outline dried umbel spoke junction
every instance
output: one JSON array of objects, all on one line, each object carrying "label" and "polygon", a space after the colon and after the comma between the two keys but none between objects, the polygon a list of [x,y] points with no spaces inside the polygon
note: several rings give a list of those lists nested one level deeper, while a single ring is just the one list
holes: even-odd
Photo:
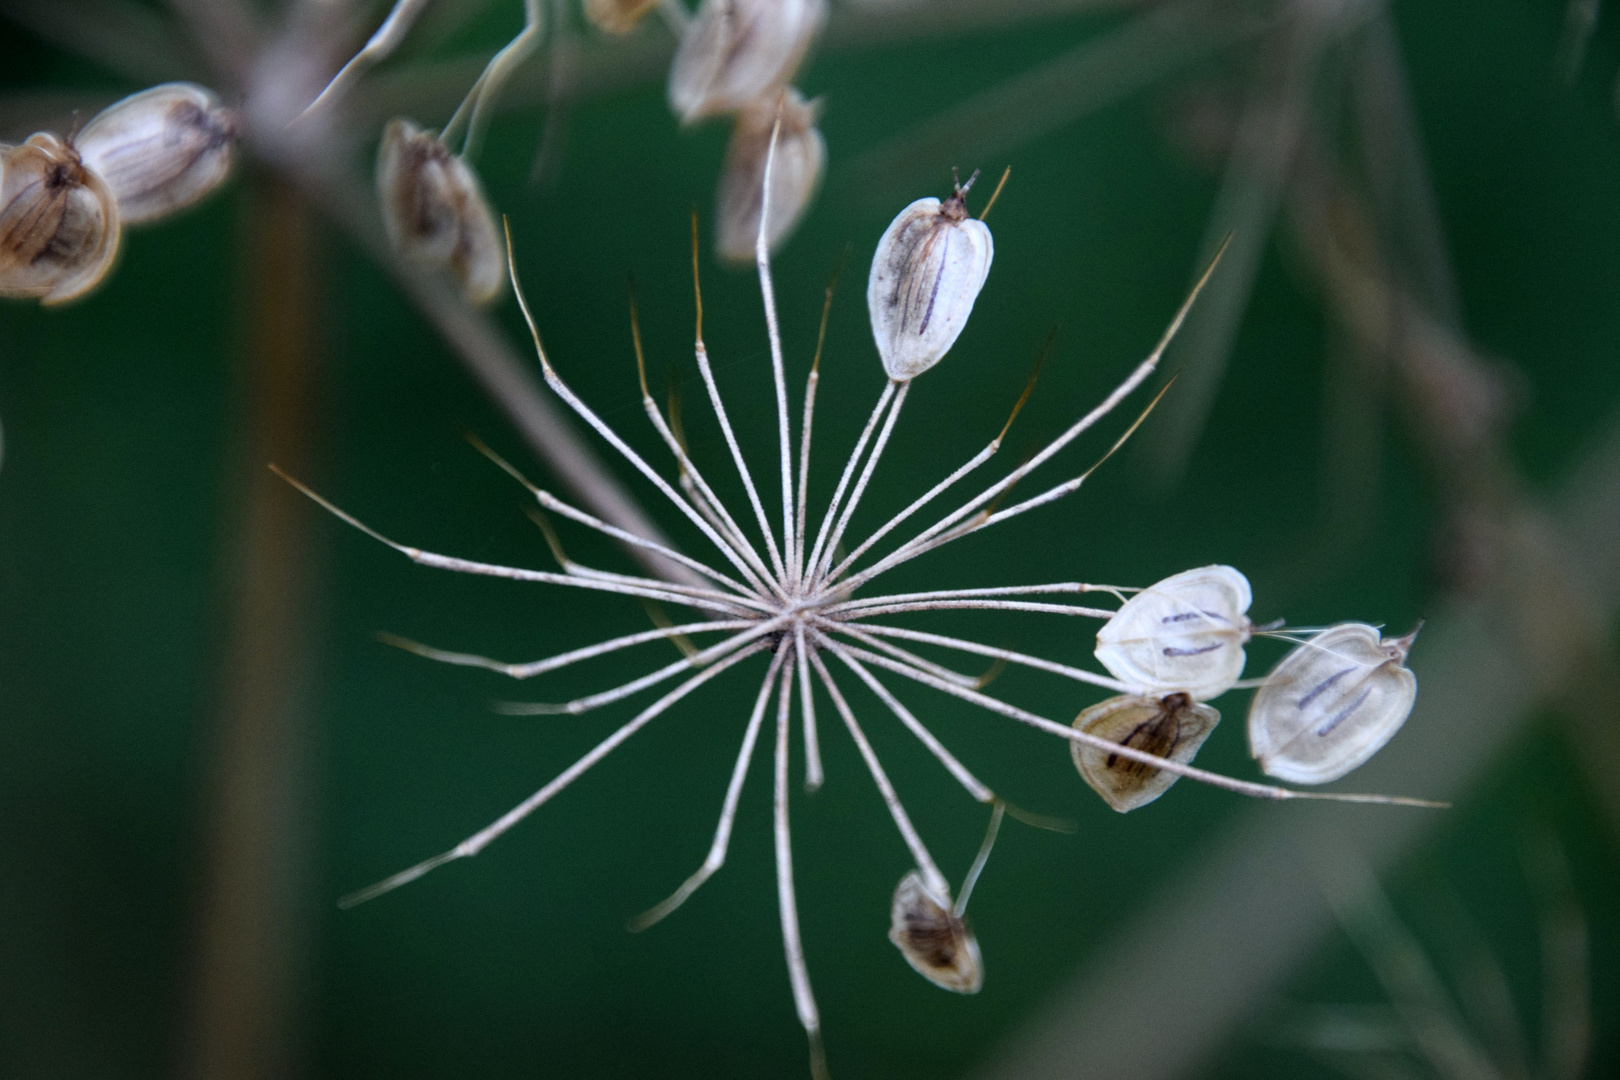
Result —
[{"label": "dried umbel spoke junction", "polygon": [[[699,559],[614,527],[524,480],[543,510],[665,558],[693,573],[682,582],[593,570],[567,559],[547,528],[560,573],[473,562],[396,543],[298,485],[334,514],[424,566],[590,590],[683,606],[704,618],[633,633],[537,661],[515,664],[394,641],[428,658],[527,678],[648,643],[674,641],[685,646],[685,657],[618,686],[565,703],[510,706],[509,712],[576,715],[674,684],[558,776],[488,826],[443,852],[344,899],[345,907],[375,898],[453,860],[476,855],[675,704],[760,653],[767,662],[722,803],[712,845],[701,865],[670,897],[631,923],[638,930],[670,914],[723,864],[748,767],[774,699],[774,831],[780,919],[795,1006],[810,1039],[812,1072],[825,1075],[819,1017],[800,940],[789,827],[789,730],[797,707],[808,792],[823,783],[815,687],[818,683],[861,755],[913,860],[895,894],[890,937],[915,969],[945,989],[973,993],[983,981],[978,948],[963,918],[967,893],[982,868],[1005,803],[929,731],[884,679],[896,675],[1056,736],[1075,748],[1082,777],[1120,811],[1142,805],[1182,776],[1250,796],[1432,805],[1417,800],[1300,791],[1213,774],[1187,763],[1219,714],[1196,703],[1237,685],[1248,638],[1248,584],[1229,566],[1190,571],[1144,590],[1070,582],[860,596],[887,571],[1078,490],[1092,469],[1011,503],[1008,492],[1099,422],[1149,378],[1215,265],[1205,272],[1152,351],[1107,397],[1029,459],[911,536],[876,555],[877,547],[995,457],[1007,430],[839,558],[846,531],[896,427],[912,379],[934,365],[955,342],[990,267],[989,229],[966,214],[963,186],[950,200],[922,199],[906,208],[878,245],[868,298],[874,334],[889,377],[812,532],[807,480],[821,346],[808,373],[795,449],[767,243],[769,207],[762,208],[756,259],[768,331],[778,426],[780,509],[776,519],[738,445],[703,341],[701,292],[697,300],[696,361],[749,506],[738,514],[718,497],[641,381],[645,413],[675,459],[677,480],[667,480],[570,389],[551,363],[519,290],[547,384],[707,539],[718,559]],[[1408,713],[1415,684],[1403,666],[1409,639],[1383,643],[1369,626],[1354,654],[1317,648],[1305,637],[1291,658],[1289,689],[1249,722],[1270,755],[1267,772],[1308,743],[1316,782],[1341,776],[1386,742]],[[899,798],[842,689],[849,679],[865,685],[977,801],[993,807],[990,833],[957,901]],[[965,639],[891,624],[891,616],[953,609],[983,609],[1106,620],[1098,655],[1113,676]],[[1028,667],[1134,699],[1071,726],[984,694],[982,680],[927,659],[906,647],[919,644]],[[1120,609],[1083,606],[1060,598],[1093,593],[1127,602]],[[771,192],[769,155],[763,188]]]}]

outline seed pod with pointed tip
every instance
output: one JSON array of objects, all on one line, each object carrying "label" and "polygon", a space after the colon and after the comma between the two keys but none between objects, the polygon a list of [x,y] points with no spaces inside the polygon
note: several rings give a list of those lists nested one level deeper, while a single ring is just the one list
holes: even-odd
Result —
[{"label": "seed pod with pointed tip", "polygon": [[1251,752],[1266,774],[1292,782],[1316,785],[1338,779],[1362,764],[1387,743],[1404,723],[1415,702],[1416,678],[1404,665],[1417,630],[1399,639],[1383,639],[1376,627],[1361,623],[1343,623],[1327,629],[1291,651],[1265,679],[1252,702],[1247,725]]},{"label": "seed pod with pointed tip", "polygon": [[236,117],[210,90],[191,83],[166,83],[127,97],[94,116],[73,141],[84,162],[102,176],[118,201],[121,219],[126,226],[154,220],[198,201],[224,181],[230,172],[236,133]]},{"label": "seed pod with pointed tip", "polygon": [[599,29],[605,32],[618,35],[627,34],[633,30],[644,16],[658,5],[659,0],[585,0],[584,11],[586,18]]},{"label": "seed pod with pointed tip", "polygon": [[387,124],[379,151],[377,182],[385,227],[396,250],[411,260],[449,270],[460,283],[467,299],[474,304],[485,304],[499,295],[505,280],[505,256],[494,219],[476,173],[466,161],[450,154],[433,133],[423,131],[406,118],[397,118]]},{"label": "seed pod with pointed tip", "polygon": [[971,177],[943,203],[931,197],[914,201],[895,218],[879,241],[870,272],[867,299],[872,330],[885,371],[892,380],[907,381],[932,367],[949,351],[964,327],[993,261],[993,242],[986,224],[967,215],[964,198],[975,178]]},{"label": "seed pod with pointed tip", "polygon": [[962,994],[975,994],[982,988],[983,976],[982,961],[976,939],[964,920],[953,913],[949,898],[938,896],[928,888],[917,871],[912,871],[901,880],[892,898],[889,937],[912,967],[935,985]]},{"label": "seed pod with pointed tip", "polygon": [[[1182,764],[1189,763],[1220,720],[1215,708],[1194,702],[1186,693],[1174,693],[1162,697],[1123,695],[1111,698],[1085,709],[1072,724],[1075,729]],[[1175,783],[1177,775],[1093,746],[1071,741],[1071,754],[1081,777],[1116,811],[1124,813],[1154,801]]]},{"label": "seed pod with pointed tip", "polygon": [[1253,630],[1246,613],[1252,600],[1248,579],[1233,567],[1214,565],[1179,573],[1143,590],[1126,602],[1098,633],[1097,658],[1118,679],[1146,694],[1159,695],[1180,691],[1201,702],[1229,690],[1241,676],[1245,659],[1244,648]]},{"label": "seed pod with pointed tip", "polygon": [[819,185],[826,160],[826,146],[815,124],[821,109],[821,100],[806,103],[795,89],[789,86],[779,94],[763,100],[740,113],[728,147],[718,191],[716,221],[716,247],[721,257],[737,262],[752,260],[760,222],[765,167],[780,102],[781,125],[772,169],[767,242],[773,251],[792,231],[813,198]]},{"label": "seed pod with pointed tip", "polygon": [[121,224],[117,201],[103,179],[83,163],[75,147],[50,133],[37,133],[20,146],[0,146],[0,296],[36,297],[49,306],[79,297],[95,286],[111,267],[119,244]]},{"label": "seed pod with pointed tip", "polygon": [[682,37],[670,70],[667,98],[674,113],[687,125],[708,116],[739,112],[791,80],[827,15],[827,0],[705,0]]}]

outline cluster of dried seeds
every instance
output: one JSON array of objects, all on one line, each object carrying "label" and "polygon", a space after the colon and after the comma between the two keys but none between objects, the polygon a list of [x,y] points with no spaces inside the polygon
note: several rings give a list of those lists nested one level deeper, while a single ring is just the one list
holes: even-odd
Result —
[{"label": "cluster of dried seeds", "polygon": [[[867,293],[875,343],[889,378],[848,459],[816,530],[811,531],[807,482],[820,353],[809,369],[795,455],[768,247],[776,146],[767,143],[755,244],[777,407],[781,509],[774,525],[739,447],[701,334],[701,291],[694,355],[749,506],[736,516],[715,493],[643,383],[643,410],[675,460],[678,484],[666,479],[574,392],[552,364],[511,269],[547,384],[704,536],[722,562],[711,563],[611,526],[505,468],[529,488],[543,510],[678,563],[702,577],[697,585],[604,571],[574,563],[554,544],[560,572],[484,564],[395,543],[298,484],[328,511],[424,566],[680,604],[700,617],[630,634],[530,663],[513,664],[394,639],[394,643],[431,659],[527,678],[654,641],[686,642],[684,657],[608,690],[570,701],[511,706],[510,713],[577,714],[612,705],[675,679],[682,678],[567,769],[489,825],[451,848],[345,898],[345,906],[371,900],[454,860],[476,855],[675,704],[756,655],[769,654],[705,860],[673,894],[630,923],[640,930],[672,913],[724,864],[741,792],[773,695],[777,701],[774,740],[774,825],[780,921],[796,1011],[810,1039],[812,1073],[825,1076],[819,1017],[800,937],[789,827],[789,741],[797,687],[807,792],[822,784],[815,687],[819,684],[859,751],[910,856],[891,903],[891,940],[914,969],[943,988],[970,994],[982,985],[984,963],[964,911],[1007,805],[944,745],[878,675],[900,676],[1066,740],[1083,777],[1117,810],[1143,806],[1183,776],[1253,797],[1435,805],[1408,798],[1301,791],[1222,776],[1189,764],[1219,717],[1203,701],[1237,685],[1250,635],[1248,582],[1229,566],[1195,569],[1140,590],[1072,582],[860,596],[856,592],[896,566],[1076,491],[1096,467],[1009,506],[1005,493],[1103,419],[1150,376],[1214,267],[1205,273],[1153,350],[1109,395],[1040,451],[933,524],[856,569],[878,543],[995,455],[1007,430],[841,557],[841,541],[898,421],[912,380],[938,363],[957,338],[986,279],[992,250],[987,226],[966,216],[964,184],[945,203],[924,199],[906,208],[884,234],[873,260]],[[1302,644],[1263,684],[1250,725],[1270,740],[1255,747],[1269,773],[1296,759],[1330,760],[1341,776],[1391,736],[1410,708],[1411,679],[1390,644],[1374,658],[1339,647],[1355,637],[1336,628]],[[830,658],[866,687],[975,800],[993,807],[990,831],[956,901],[828,664]],[[999,647],[895,624],[893,616],[962,608],[1103,619],[1096,652],[1109,675]],[[913,651],[914,644],[1016,664],[1120,694],[1064,725],[983,693],[983,680]],[[1060,602],[1065,595],[1137,593],[1115,610]],[[1355,666],[1329,671],[1323,656]],[[719,636],[701,648],[689,639]]]},{"label": "cluster of dried seeds", "polygon": [[229,174],[236,135],[235,117],[211,91],[191,83],[168,83],[139,92],[107,107],[70,138],[40,131],[19,145],[0,145],[0,296],[35,298],[50,306],[84,296],[104,279],[117,257],[123,226],[151,222],[193,204],[220,185]]}]

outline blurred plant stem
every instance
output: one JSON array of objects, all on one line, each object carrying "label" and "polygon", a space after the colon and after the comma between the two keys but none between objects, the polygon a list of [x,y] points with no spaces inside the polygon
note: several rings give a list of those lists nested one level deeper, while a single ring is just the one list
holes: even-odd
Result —
[{"label": "blurred plant stem", "polygon": [[234,494],[224,535],[224,639],[220,652],[217,718],[212,753],[209,828],[196,924],[190,1008],[181,1051],[181,1074],[201,1080],[256,1080],[297,1072],[297,1002],[308,937],[299,868],[310,865],[308,693],[314,666],[309,627],[323,567],[310,532],[314,520],[294,494],[264,467],[268,460],[307,476],[316,458],[320,335],[317,243],[307,207],[293,189],[261,172],[250,180],[240,295],[253,298],[241,317],[247,340],[240,367],[237,442],[230,450],[226,490]]}]

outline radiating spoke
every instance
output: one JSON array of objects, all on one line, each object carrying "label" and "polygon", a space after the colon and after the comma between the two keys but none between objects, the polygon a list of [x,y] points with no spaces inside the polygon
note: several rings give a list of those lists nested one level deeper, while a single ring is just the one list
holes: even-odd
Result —
[{"label": "radiating spoke", "polygon": [[781,628],[786,619],[780,617],[774,620],[754,623],[751,628],[736,634],[726,640],[615,688],[563,703],[500,702],[495,705],[497,711],[509,715],[577,715],[616,702],[675,676],[688,669],[703,667],[728,653]]},{"label": "radiating spoke", "polygon": [[812,688],[809,677],[808,655],[809,651],[805,627],[802,622],[795,624],[794,647],[800,688],[802,721],[806,760],[804,786],[807,793],[813,793],[821,788],[823,781],[823,771]]},{"label": "radiating spoke", "polygon": [[451,861],[476,855],[501,835],[555,796],[648,723],[691,692],[749,656],[766,648],[764,643],[756,643],[698,673],[648,707],[604,740],[549,783],[486,827],[450,849],[340,900],[339,905],[346,908],[368,901],[413,881],[434,869]]},{"label": "radiating spoke", "polygon": [[628,928],[634,931],[644,930],[672,913],[724,864],[738,804],[770,695],[789,650],[784,642],[775,654],[757,695],[724,799],[718,825],[709,851],[699,869],[693,874],[668,898],[630,921]]},{"label": "radiating spoke", "polygon": [[788,761],[791,677],[790,668],[784,670],[780,683],[774,763],[774,802],[773,827],[779,908],[783,942],[797,1014],[809,1039],[812,1073],[819,1080],[827,1076],[818,1009],[812,991],[801,938],[794,883],[788,805]]},{"label": "radiating spoke", "polygon": [[811,661],[823,685],[845,723],[865,762],[898,830],[911,853],[916,866],[922,873],[929,887],[942,896],[949,895],[949,887],[916,830],[849,705],[818,654]]},{"label": "radiating spoke", "polygon": [[659,582],[654,586],[642,586],[557,573],[483,563],[429,552],[391,540],[333,504],[271,464],[272,471],[339,519],[405,555],[417,564],[457,572],[519,581],[554,584],[663,601],[734,614],[747,614],[750,605],[742,597],[714,599],[675,592],[667,583]]},{"label": "radiating spoke", "polygon": [[891,379],[885,386],[854,447],[827,507],[806,567],[820,564],[824,546],[845,492],[875,428],[896,392],[897,384]]},{"label": "radiating spoke", "polygon": [[905,628],[863,623],[841,623],[836,625],[836,632],[858,637],[865,634],[904,639],[954,649],[1048,672],[1119,693],[1128,693],[1133,688],[1113,678],[1012,650],[985,645],[959,638]]},{"label": "radiating spoke", "polygon": [[508,246],[509,272],[513,282],[514,292],[534,343],[546,382],[568,405],[648,480],[721,551],[732,564],[761,591],[783,595],[779,585],[768,577],[760,578],[732,546],[638,454],[569,388],[549,362],[532,315],[518,282],[509,241]]},{"label": "radiating spoke", "polygon": [[525,679],[559,669],[578,662],[648,642],[671,639],[691,634],[744,629],[756,625],[758,620],[741,619],[673,625],[616,638],[540,660],[522,663],[508,663],[477,655],[438,649],[392,634],[378,634],[379,640],[431,660],[452,665],[475,667],[497,672],[516,679]]},{"label": "radiating spoke", "polygon": [[[779,441],[781,501],[782,509],[783,548],[792,558],[793,532],[793,486],[791,444],[783,352],[779,329],[769,251],[770,198],[773,188],[776,154],[781,126],[781,107],[779,98],[777,117],[773,128],[763,171],[760,216],[755,245],[756,262],[772,360],[773,382],[776,398]],[[790,589],[797,584],[798,573],[796,568],[788,575]]]},{"label": "radiating spoke", "polygon": [[[896,716],[930,751],[977,801],[988,803],[995,798],[994,793],[962,765],[943,745],[857,658],[853,647],[847,647],[822,634],[817,634],[818,642],[830,650],[863,681]],[[897,661],[883,657],[886,665],[906,666]]]},{"label": "radiating spoke", "polygon": [[878,463],[889,441],[911,386],[908,381],[900,384],[876,442],[833,532],[822,554],[820,562],[812,572],[817,576],[824,576],[851,518],[862,498]]}]

